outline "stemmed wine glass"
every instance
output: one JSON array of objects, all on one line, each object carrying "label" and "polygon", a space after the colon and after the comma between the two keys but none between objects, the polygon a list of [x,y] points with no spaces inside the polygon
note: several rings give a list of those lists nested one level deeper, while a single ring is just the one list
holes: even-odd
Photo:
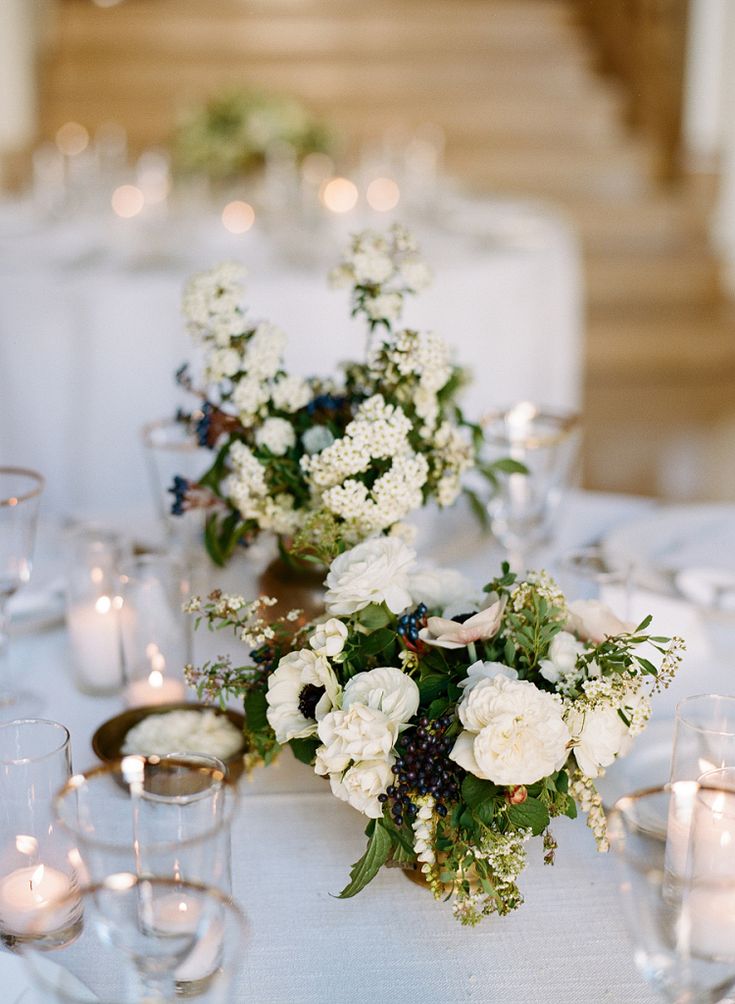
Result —
[{"label": "stemmed wine glass", "polygon": [[14,718],[36,711],[40,700],[33,694],[13,689],[9,681],[8,625],[7,602],[19,588],[30,580],[37,519],[44,478],[35,471],[16,467],[0,467],[0,717],[7,717],[6,711]]}]

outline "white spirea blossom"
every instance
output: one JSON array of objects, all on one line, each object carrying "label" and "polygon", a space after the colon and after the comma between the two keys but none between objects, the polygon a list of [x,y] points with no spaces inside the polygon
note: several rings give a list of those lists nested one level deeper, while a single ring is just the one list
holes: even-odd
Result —
[{"label": "white spirea blossom", "polygon": [[[302,649],[290,653],[283,657],[268,680],[268,688],[266,694],[268,722],[275,733],[277,741],[282,744],[296,738],[303,738],[317,733],[317,724],[339,701],[340,689],[336,676],[325,658],[308,649]],[[302,699],[306,687],[314,688],[313,717],[306,717],[303,712],[306,704]]]},{"label": "white spirea blossom", "polygon": [[331,618],[317,624],[309,639],[309,643],[313,650],[319,655],[332,659],[341,653],[348,635],[348,629],[344,622],[336,618]]},{"label": "white spirea blossom", "polygon": [[233,377],[242,367],[242,358],[240,352],[233,348],[217,348],[212,350],[207,354],[204,374],[207,382],[218,383],[225,379]]},{"label": "white spirea blossom", "polygon": [[418,687],[414,681],[400,669],[393,667],[378,667],[369,671],[361,672],[350,678],[344,687],[342,707],[346,710],[356,702],[380,710],[392,721],[401,724],[407,724],[418,710],[420,698]]},{"label": "white spirea blossom", "polygon": [[381,537],[367,540],[335,558],[331,565],[325,581],[327,588],[325,603],[327,612],[335,616],[348,616],[360,611],[370,604],[386,604],[392,613],[400,613],[411,604],[411,597],[408,587],[408,575],[415,561],[415,553],[397,537]]},{"label": "white spirea blossom", "polygon": [[285,333],[274,325],[267,322],[260,322],[248,340],[246,348],[243,368],[247,370],[248,374],[260,380],[267,380],[276,376],[283,363],[283,352],[285,348],[287,339]]},{"label": "white spirea blossom", "polygon": [[269,400],[271,391],[268,384],[256,377],[248,374],[239,380],[235,386],[232,396],[232,402],[238,412],[239,417],[244,426],[251,426]]},{"label": "white spirea blossom", "polygon": [[245,329],[244,314],[240,305],[246,273],[245,269],[236,263],[228,262],[193,276],[186,284],[183,296],[182,308],[192,334],[203,343],[214,343],[220,347],[228,347],[231,339],[242,334]]},{"label": "white spirea blossom", "polygon": [[270,417],[256,430],[255,437],[256,444],[267,449],[276,456],[283,456],[295,443],[295,433],[292,424],[284,419],[277,417]]},{"label": "white spirea blossom", "polygon": [[497,675],[492,679],[479,681],[463,698],[458,706],[459,717],[464,727],[449,757],[475,776],[502,785],[532,784],[560,769],[567,759],[570,732],[562,717],[562,703],[559,697],[537,689],[530,681],[513,680],[504,675]]},{"label": "white spirea blossom", "polygon": [[271,396],[274,407],[278,410],[290,413],[296,412],[307,405],[311,399],[312,393],[308,383],[305,379],[295,375],[283,375],[276,378],[271,387]]},{"label": "white spirea blossom", "polygon": [[391,769],[396,757],[390,756],[382,759],[360,761],[348,769],[344,774],[336,773],[330,774],[330,785],[333,794],[370,818],[379,819],[383,814],[383,805],[379,798],[394,779]]}]

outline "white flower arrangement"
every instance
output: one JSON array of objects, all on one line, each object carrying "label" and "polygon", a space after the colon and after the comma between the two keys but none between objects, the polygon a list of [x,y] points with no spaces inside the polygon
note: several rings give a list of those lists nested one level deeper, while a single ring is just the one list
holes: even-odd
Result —
[{"label": "white flower arrangement", "polygon": [[492,913],[505,914],[524,902],[518,883],[525,861],[529,837],[543,834],[544,861],[552,864],[556,843],[549,827],[555,817],[585,812],[600,850],[607,850],[604,812],[594,782],[616,758],[625,755],[651,715],[650,695],[669,684],[680,662],[684,642],[648,635],[649,617],[638,625],[627,625],[601,604],[569,603],[548,575],[531,573],[521,582],[507,569],[485,587],[484,605],[469,597],[464,611],[456,589],[466,585],[456,573],[447,572],[453,610],[423,602],[442,572],[416,569],[414,552],[398,538],[382,537],[363,542],[334,559],[327,576],[326,615],[293,633],[292,624],[275,622],[257,631],[257,605],[216,595],[191,607],[213,627],[225,626],[264,639],[251,654],[251,665],[234,670],[227,659],[189,671],[190,680],[209,698],[244,697],[249,763],[270,762],[284,745],[329,782],[333,793],[368,818],[368,850],[354,866],[343,898],[359,892],[384,864],[420,870],[437,899],[453,897],[455,915],[469,925]]},{"label": "white flower arrangement", "polygon": [[[524,469],[507,460],[484,466],[477,458],[482,438],[480,428],[465,420],[455,401],[462,373],[451,364],[449,349],[438,335],[394,327],[400,318],[405,298],[425,286],[430,276],[412,237],[399,225],[384,235],[369,231],[356,235],[332,279],[351,286],[352,314],[365,317],[369,331],[365,362],[345,364],[342,381],[298,378],[284,370],[285,334],[270,323],[249,321],[242,304],[244,271],[231,264],[192,277],[185,290],[183,307],[191,334],[204,352],[204,387],[197,390],[202,404],[192,415],[179,415],[194,428],[200,443],[214,451],[213,463],[197,482],[175,478],[173,512],[179,514],[192,507],[208,507],[205,543],[215,563],[226,563],[238,543],[247,543],[262,531],[277,534],[286,550],[328,562],[338,552],[372,535],[396,532],[408,515],[434,497],[442,508],[453,504],[464,487],[463,476],[474,466],[493,483],[499,470]],[[194,382],[185,366],[179,372],[180,383],[195,392]]]}]

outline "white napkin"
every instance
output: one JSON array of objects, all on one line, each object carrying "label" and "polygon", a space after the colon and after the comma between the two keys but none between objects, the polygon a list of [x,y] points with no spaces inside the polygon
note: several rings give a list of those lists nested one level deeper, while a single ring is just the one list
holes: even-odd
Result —
[{"label": "white napkin", "polygon": [[692,602],[714,611],[735,612],[735,573],[723,569],[706,567],[693,567],[679,572],[675,579],[677,587],[686,598]]}]

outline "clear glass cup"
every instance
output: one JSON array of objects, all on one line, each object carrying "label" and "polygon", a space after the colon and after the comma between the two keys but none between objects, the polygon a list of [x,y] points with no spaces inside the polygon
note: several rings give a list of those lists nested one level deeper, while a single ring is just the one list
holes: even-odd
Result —
[{"label": "clear glass cup", "polygon": [[613,563],[600,546],[592,545],[568,551],[562,555],[558,563],[558,571],[557,580],[569,599],[597,600],[609,606],[616,611],[623,620],[628,621],[631,615],[632,568],[627,562]]},{"label": "clear glass cup", "polygon": [[[78,895],[77,854],[74,845],[56,823],[53,807],[54,794],[71,776],[71,752],[69,731],[57,722],[35,719],[0,723],[0,941],[11,948],[28,939],[37,939],[44,948],[57,947],[69,941],[78,933],[81,917]],[[48,901],[68,894],[68,910],[45,912]]]},{"label": "clear glass cup", "polygon": [[[725,903],[734,905],[735,883],[700,866],[706,853],[725,831],[715,822],[715,808],[720,791],[703,789],[695,783],[679,782],[674,785],[642,791],[619,799],[609,817],[608,831],[617,866],[622,907],[634,948],[634,958],[640,973],[661,998],[673,1004],[713,1004],[724,999],[735,983],[735,927],[723,938],[717,925]],[[674,824],[682,815],[686,824],[682,827]],[[661,828],[661,820],[668,820],[668,827]],[[728,855],[732,867],[732,851]]]},{"label": "clear glass cup", "polygon": [[175,703],[185,699],[186,689],[183,679],[183,669],[191,660],[192,634],[192,619],[182,611],[182,605],[191,593],[189,574],[182,560],[173,555],[149,553],[132,558],[120,566],[119,588],[122,601],[120,620],[127,703],[132,706]]},{"label": "clear glass cup", "polygon": [[[85,922],[77,940],[54,955],[55,966],[49,966],[49,958],[37,952],[32,942],[21,947],[41,1000],[61,1004],[81,1004],[96,1000],[111,1004],[165,1004],[181,997],[213,1004],[229,1004],[235,997],[234,983],[244,961],[249,931],[242,911],[223,892],[204,885],[161,877],[142,878],[130,873],[117,873],[80,890]],[[65,910],[68,904],[63,899],[51,905],[56,910]]]},{"label": "clear glass cup", "polygon": [[107,875],[118,872],[191,880],[220,888],[226,895],[231,892],[230,826],[237,803],[237,791],[227,780],[226,767],[216,758],[198,754],[177,753],[166,756],[128,756],[119,761],[71,777],[55,798],[56,816],[77,848],[85,871],[85,880],[100,881]]},{"label": "clear glass cup", "polygon": [[187,560],[199,560],[204,553],[203,534],[206,512],[202,509],[193,509],[178,515],[171,514],[174,497],[171,490],[176,476],[196,483],[213,461],[212,452],[199,444],[188,423],[170,419],[152,421],[143,427],[142,434],[146,464],[156,512],[164,529],[171,549],[183,554]]},{"label": "clear glass cup", "polygon": [[485,439],[485,455],[489,461],[507,457],[524,465],[528,472],[502,475],[497,490],[488,503],[492,531],[507,552],[510,563],[516,570],[524,571],[531,551],[552,541],[558,509],[565,492],[571,485],[576,474],[580,437],[579,417],[574,414],[541,409],[529,402],[520,402],[511,408],[485,416],[482,422]]},{"label": "clear glass cup", "polygon": [[118,569],[131,551],[119,533],[91,525],[82,524],[69,531],[66,537],[67,565],[66,573],[67,599],[66,617],[75,681],[80,691],[93,695],[113,694],[121,690],[124,680],[120,623],[120,612],[123,600],[119,593]]},{"label": "clear glass cup", "polygon": [[679,702],[676,709],[675,727],[670,780],[674,782],[683,780],[696,781],[704,774],[714,769],[735,767],[735,697],[720,695],[704,694],[691,696]]},{"label": "clear glass cup", "polygon": [[14,467],[0,467],[0,717],[13,718],[37,712],[43,703],[39,695],[15,687],[10,683],[11,669],[8,636],[7,602],[16,591],[30,580],[38,514],[41,496],[44,486],[44,478],[35,471]]}]

